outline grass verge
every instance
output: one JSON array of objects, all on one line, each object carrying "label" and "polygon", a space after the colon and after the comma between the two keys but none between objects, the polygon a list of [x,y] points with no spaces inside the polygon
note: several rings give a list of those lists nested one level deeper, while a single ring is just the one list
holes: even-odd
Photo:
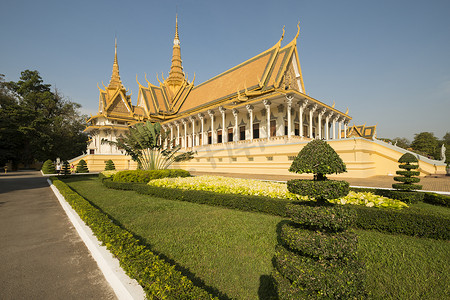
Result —
[{"label": "grass verge", "polygon": [[[268,299],[273,292],[268,277],[272,268],[271,262],[276,244],[276,226],[283,218],[264,214],[245,212],[180,201],[174,201],[138,194],[132,191],[122,191],[107,189],[98,180],[91,178],[76,178],[66,180],[70,186],[148,244],[151,248],[177,263],[179,269],[197,284],[217,288],[224,296],[241,299]],[[367,285],[374,299],[445,299],[449,293],[448,283],[450,271],[448,254],[450,250],[449,242],[401,235],[393,235],[371,231],[358,230],[360,244],[359,253],[366,263],[368,276]],[[432,211],[436,214],[448,214],[442,208],[420,204],[417,209]]]}]

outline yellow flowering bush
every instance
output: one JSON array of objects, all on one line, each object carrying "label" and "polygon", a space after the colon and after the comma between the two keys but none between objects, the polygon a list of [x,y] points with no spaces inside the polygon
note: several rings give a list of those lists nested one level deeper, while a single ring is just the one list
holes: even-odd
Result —
[{"label": "yellow flowering bush", "polygon": [[[281,183],[247,179],[242,179],[218,176],[199,176],[195,177],[173,178],[166,178],[151,180],[148,184],[153,186],[171,188],[175,188],[189,190],[196,190],[209,191],[226,194],[235,194],[259,196],[265,196],[273,198],[285,199],[292,201],[305,201],[309,200],[307,196],[303,196],[289,192],[286,183]],[[400,201],[373,194],[369,192],[356,192],[350,191],[348,195],[338,199],[330,200],[331,203],[340,204],[347,204],[362,205],[370,207],[380,207],[398,209],[408,207],[406,204]]]},{"label": "yellow flowering bush", "polygon": [[196,190],[209,191],[226,194],[235,194],[259,196],[264,196],[289,200],[307,200],[309,198],[295,194],[289,192],[285,184],[281,183],[247,179],[241,179],[218,176],[198,176],[196,177],[174,178],[166,178],[151,180],[148,184],[154,186],[172,188],[178,188],[188,190]]},{"label": "yellow flowering bush", "polygon": [[408,205],[398,200],[392,199],[374,194],[369,192],[358,192],[350,191],[348,195],[344,197],[337,199],[330,200],[331,203],[340,204],[346,204],[363,205],[369,207],[377,207],[397,209],[407,208]]},{"label": "yellow flowering bush", "polygon": [[104,171],[100,173],[102,174],[107,178],[111,177],[118,172],[120,171],[114,170],[110,170],[108,171]]}]

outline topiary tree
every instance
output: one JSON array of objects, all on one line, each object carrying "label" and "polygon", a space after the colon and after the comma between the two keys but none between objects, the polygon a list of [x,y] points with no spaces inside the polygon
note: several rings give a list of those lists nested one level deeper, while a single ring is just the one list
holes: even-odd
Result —
[{"label": "topiary tree", "polygon": [[399,168],[404,170],[395,171],[397,175],[403,175],[394,177],[394,180],[402,183],[396,183],[392,184],[392,187],[398,190],[408,191],[413,190],[421,189],[422,185],[413,184],[419,182],[420,178],[413,176],[419,176],[421,172],[412,170],[418,169],[418,160],[413,154],[409,153],[404,153],[398,161],[400,163]]},{"label": "topiary tree", "polygon": [[107,160],[109,161],[106,161],[105,167],[105,171],[115,170],[116,169],[113,161],[111,160]]},{"label": "topiary tree", "polygon": [[64,161],[63,164],[63,166],[61,172],[62,175],[70,175],[71,173],[70,169],[70,165],[69,165],[68,161]]},{"label": "topiary tree", "polygon": [[46,161],[45,161],[41,169],[44,174],[56,174],[56,169],[54,163],[49,159]]},{"label": "topiary tree", "polygon": [[313,140],[302,149],[294,160],[289,169],[290,172],[301,173],[314,173],[314,180],[303,180],[297,179],[288,181],[287,186],[290,192],[314,198],[319,201],[324,201],[339,198],[348,194],[349,188],[348,182],[342,181],[336,181],[328,180],[326,175],[347,172],[345,164],[336,152],[329,144],[322,140]]},{"label": "topiary tree", "polygon": [[290,221],[282,221],[278,230],[280,243],[277,247],[273,261],[274,265],[273,276],[279,299],[364,299],[366,295],[364,287],[364,266],[356,254],[357,246],[357,235],[348,229],[356,219],[356,215],[354,211],[345,206],[331,204],[327,200],[338,198],[347,195],[349,190],[349,182],[328,180],[325,175],[346,172],[346,166],[334,149],[323,140],[313,140],[302,149],[294,160],[289,171],[299,173],[314,173],[314,180],[290,180],[287,185],[290,192],[310,197],[318,200],[299,203],[292,203],[288,205],[286,215],[290,217]]},{"label": "topiary tree", "polygon": [[395,183],[391,186],[398,191],[391,191],[391,197],[408,203],[414,203],[418,201],[423,199],[423,194],[415,192],[414,190],[422,189],[422,185],[413,184],[419,182],[421,178],[415,177],[420,175],[420,171],[413,171],[418,169],[418,159],[412,153],[406,153],[402,155],[398,161],[400,163],[399,168],[404,170],[397,170],[395,174],[402,175],[394,177],[394,180],[402,183]]},{"label": "topiary tree", "polygon": [[76,169],[76,173],[89,173],[89,168],[88,170],[87,164],[82,158],[77,165]]}]

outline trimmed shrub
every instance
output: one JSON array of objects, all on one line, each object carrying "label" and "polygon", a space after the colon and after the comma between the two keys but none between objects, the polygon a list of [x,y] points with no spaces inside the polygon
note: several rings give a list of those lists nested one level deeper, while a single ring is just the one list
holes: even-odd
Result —
[{"label": "trimmed shrub", "polygon": [[305,227],[307,227],[313,230],[326,230],[336,232],[348,229],[356,221],[356,215],[355,211],[345,206],[339,205],[320,206],[316,205],[294,204],[287,204],[287,215],[296,223]]},{"label": "trimmed shrub", "polygon": [[103,170],[108,171],[114,170],[116,169],[113,161],[112,160],[108,160],[107,162],[106,160],[105,169]]},{"label": "trimmed shrub", "polygon": [[88,170],[87,163],[86,164],[85,160],[81,159],[77,165],[76,169],[76,173],[89,173],[89,168]]},{"label": "trimmed shrub", "polygon": [[[392,188],[402,191],[409,191],[413,190],[422,189],[422,185],[418,185],[414,184],[420,181],[420,178],[412,176],[417,176],[421,173],[417,171],[411,171],[418,168],[418,161],[416,157],[410,153],[406,153],[401,156],[398,162],[400,162],[399,168],[407,170],[395,172],[403,177],[397,176],[393,179],[398,182],[403,182],[399,183],[392,184]],[[401,198],[395,198],[400,200],[405,199],[412,202],[408,203],[415,203],[411,201],[417,202],[417,197],[413,197],[407,198],[407,196],[400,195],[399,193],[396,193],[397,197]]]},{"label": "trimmed shrub", "polygon": [[298,154],[291,165],[289,169],[290,172],[299,173],[313,173],[316,180],[322,180],[326,179],[326,175],[330,174],[346,172],[346,167],[343,161],[331,146],[323,140],[313,140],[306,145]]},{"label": "trimmed shrub", "polygon": [[375,209],[362,206],[352,206],[357,212],[355,227],[366,230],[375,230],[383,232],[428,238],[448,240],[450,239],[450,220],[442,216],[427,214],[415,211],[412,211],[412,209],[404,210]]},{"label": "trimmed shrub", "polygon": [[389,194],[390,194],[390,198],[399,200],[406,203],[417,203],[418,201],[422,201],[424,197],[424,193],[417,192],[415,191],[391,190]]},{"label": "trimmed shrub", "polygon": [[96,208],[88,201],[70,189],[67,185],[53,177],[53,183],[86,224],[90,227],[99,240],[103,243],[114,256],[118,258],[121,266],[129,276],[137,280],[144,290],[148,299],[217,299],[199,287],[195,286],[188,278],[184,276],[171,265],[152,252],[144,245],[131,233],[117,225],[105,214]]},{"label": "trimmed shrub", "polygon": [[442,195],[442,194],[423,192],[424,196],[423,201],[427,203],[444,206],[449,207],[450,207],[450,196],[448,195]]},{"label": "trimmed shrub", "polygon": [[288,248],[302,254],[300,255],[318,259],[338,259],[350,256],[357,251],[357,234],[348,231],[338,232],[315,231],[296,227],[290,224],[284,224],[281,228],[280,238],[284,245]]},{"label": "trimmed shrub", "polygon": [[313,197],[318,197],[322,200],[329,200],[339,198],[344,196],[348,194],[349,190],[349,183],[345,181],[328,180],[320,181],[306,180],[298,179],[288,180],[287,184],[288,190],[292,193],[299,194],[303,196]]},{"label": "trimmed shrub", "polygon": [[61,172],[61,175],[70,175],[71,173],[70,166],[68,162],[69,161],[64,161],[63,164]]},{"label": "trimmed shrub", "polygon": [[56,169],[54,163],[49,159],[44,162],[44,163],[41,170],[42,170],[43,174],[56,174]]},{"label": "trimmed shrub", "polygon": [[113,175],[113,180],[117,182],[128,182],[147,183],[151,180],[169,177],[187,177],[191,175],[188,171],[180,169],[163,169],[161,170],[140,170],[120,171]]},{"label": "trimmed shrub", "polygon": [[[342,299],[365,298],[364,287],[355,283],[361,284],[360,278],[364,276],[363,267],[359,261],[354,259],[346,260],[323,260],[318,265],[316,260],[303,256],[298,256],[281,246],[277,246],[274,260],[274,264],[277,270],[281,270],[274,277],[278,284],[280,299],[321,299],[325,298],[334,299]],[[339,286],[339,288],[330,288],[330,286]]]}]

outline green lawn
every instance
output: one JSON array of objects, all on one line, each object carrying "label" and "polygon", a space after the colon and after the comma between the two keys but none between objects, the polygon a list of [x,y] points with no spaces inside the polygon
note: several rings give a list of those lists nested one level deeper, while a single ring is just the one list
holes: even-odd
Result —
[{"label": "green lawn", "polygon": [[[271,288],[267,279],[272,269],[271,261],[277,241],[276,227],[283,218],[262,214],[245,212],[185,202],[174,201],[137,194],[133,191],[118,191],[104,188],[96,178],[74,178],[66,181],[70,186],[132,232],[140,237],[155,251],[160,253],[177,264],[196,283],[219,291],[230,298],[247,299],[256,299],[262,295],[270,296]],[[449,295],[450,253],[450,245],[448,241],[441,241],[367,231],[357,231],[360,242],[360,254],[366,263],[368,276],[367,282],[374,299],[443,299]],[[416,208],[437,214],[448,214],[449,209],[421,204]]]}]

